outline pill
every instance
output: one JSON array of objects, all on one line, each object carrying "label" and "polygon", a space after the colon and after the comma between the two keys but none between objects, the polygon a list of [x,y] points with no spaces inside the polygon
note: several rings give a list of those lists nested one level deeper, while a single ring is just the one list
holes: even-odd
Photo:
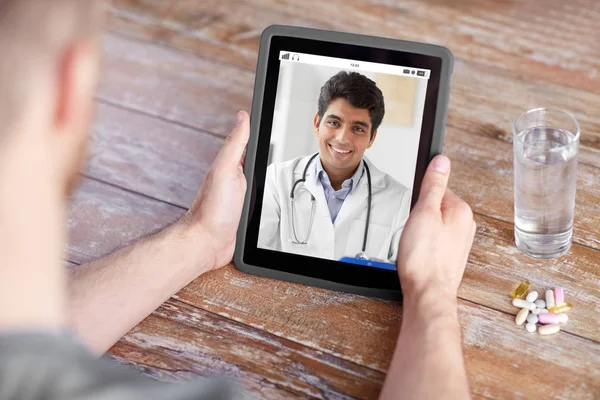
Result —
[{"label": "pill", "polygon": [[517,288],[511,292],[511,297],[514,298],[524,299],[526,295],[529,288],[530,284],[528,281],[524,281],[519,284]]},{"label": "pill", "polygon": [[533,314],[529,314],[526,319],[528,323],[531,323],[536,324],[538,321],[538,315]]},{"label": "pill", "polygon": [[560,314],[556,314],[559,316],[559,322],[564,324],[565,323],[568,321],[568,315],[564,313]]},{"label": "pill", "polygon": [[549,308],[553,307],[555,304],[554,294],[553,290],[550,290],[550,289],[546,291],[545,295],[546,303],[546,307]]},{"label": "pill", "polygon": [[520,326],[521,325],[525,322],[528,316],[529,312],[530,311],[526,308],[522,308],[517,314],[515,320],[516,325]]},{"label": "pill", "polygon": [[548,312],[558,314],[566,312],[570,310],[573,306],[572,304],[567,302],[568,303],[558,304],[548,310],[550,311]]},{"label": "pill", "polygon": [[533,291],[526,295],[526,300],[530,302],[535,302],[535,301],[538,297],[538,293],[537,291]]},{"label": "pill", "polygon": [[560,331],[560,326],[557,324],[553,324],[549,325],[544,325],[539,327],[537,332],[541,335],[547,335],[554,334]]},{"label": "pill", "polygon": [[546,302],[542,299],[536,299],[534,303],[538,309],[542,309],[546,307]]},{"label": "pill", "polygon": [[512,302],[512,303],[515,307],[528,309],[529,310],[534,310],[536,307],[534,303],[526,301],[526,300],[518,298],[514,298]]},{"label": "pill", "polygon": [[542,309],[541,309],[539,314],[543,313],[547,313],[550,311],[546,308]]},{"label": "pill", "polygon": [[559,314],[547,313],[542,313],[537,316],[541,324],[557,324],[560,322],[560,318]]},{"label": "pill", "polygon": [[532,310],[532,312],[534,315],[538,315],[543,312],[543,309],[538,308],[534,308],[536,309]]},{"label": "pill", "polygon": [[564,303],[564,291],[562,287],[556,287],[554,290],[554,299],[555,305],[559,305],[563,303]]},{"label": "pill", "polygon": [[535,332],[537,327],[535,323],[527,323],[526,326],[526,330],[531,333]]}]

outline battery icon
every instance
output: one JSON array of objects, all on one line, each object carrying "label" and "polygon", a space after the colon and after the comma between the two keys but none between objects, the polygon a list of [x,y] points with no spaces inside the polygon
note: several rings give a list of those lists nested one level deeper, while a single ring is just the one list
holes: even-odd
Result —
[{"label": "battery icon", "polygon": [[423,76],[424,78],[425,74],[425,71],[417,71],[417,76]]}]

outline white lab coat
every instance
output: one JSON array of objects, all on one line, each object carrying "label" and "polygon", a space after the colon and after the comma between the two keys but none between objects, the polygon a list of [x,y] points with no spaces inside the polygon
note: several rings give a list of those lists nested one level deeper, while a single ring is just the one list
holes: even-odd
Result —
[{"label": "white lab coat", "polygon": [[[311,205],[310,194],[298,189],[305,188],[315,196],[314,222],[307,244],[293,244],[294,235],[291,222],[292,214],[290,193],[294,182],[300,178],[311,156],[305,156],[284,162],[271,164],[267,170],[258,242],[258,247],[273,250],[334,260],[340,260],[343,256],[356,257],[362,250],[368,203],[368,184],[366,172],[362,174],[357,186],[346,198],[334,223],[332,223],[323,188],[316,175],[315,159],[308,168],[305,184],[299,184],[295,192],[295,221],[296,233],[300,241],[305,241],[310,223]],[[385,173],[377,169],[369,160],[365,158],[370,169],[372,182],[372,204],[366,251],[367,257],[387,262],[396,262],[399,240],[410,210],[410,190]]]}]

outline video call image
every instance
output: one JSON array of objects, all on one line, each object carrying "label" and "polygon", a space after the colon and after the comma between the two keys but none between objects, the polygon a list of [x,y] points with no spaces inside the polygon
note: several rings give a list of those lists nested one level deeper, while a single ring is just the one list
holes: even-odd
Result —
[{"label": "video call image", "polygon": [[429,72],[425,70],[305,54],[280,52],[280,67],[258,239],[259,248],[394,270],[400,236],[409,214]]}]

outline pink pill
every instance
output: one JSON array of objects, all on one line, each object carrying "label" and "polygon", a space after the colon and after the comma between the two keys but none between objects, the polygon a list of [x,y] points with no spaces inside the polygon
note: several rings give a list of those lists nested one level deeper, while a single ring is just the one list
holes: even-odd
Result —
[{"label": "pink pill", "polygon": [[538,315],[539,323],[544,324],[558,324],[560,321],[560,314],[547,313],[543,313]]},{"label": "pink pill", "polygon": [[564,303],[564,291],[562,287],[556,287],[554,290],[555,304],[558,305]]}]

